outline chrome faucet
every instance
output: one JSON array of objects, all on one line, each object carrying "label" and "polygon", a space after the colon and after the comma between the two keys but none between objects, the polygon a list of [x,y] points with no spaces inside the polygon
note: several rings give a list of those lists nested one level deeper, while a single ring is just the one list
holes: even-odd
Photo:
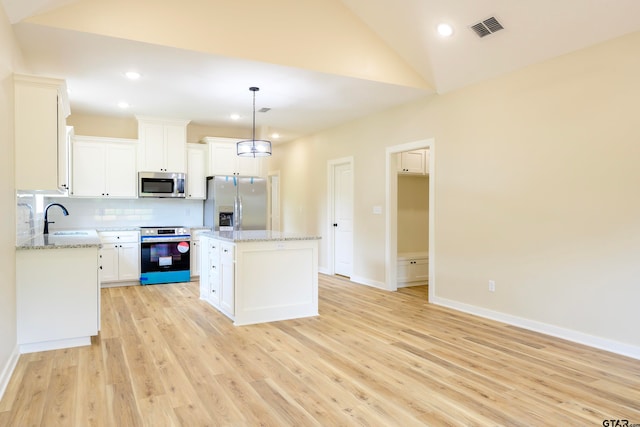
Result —
[{"label": "chrome faucet", "polygon": [[54,223],[53,221],[49,222],[48,219],[48,212],[49,208],[53,206],[57,206],[61,208],[64,215],[68,217],[69,213],[66,208],[62,205],[58,203],[51,203],[45,207],[44,212],[44,229],[43,234],[48,235],[49,231],[48,230],[48,226],[50,223]]}]

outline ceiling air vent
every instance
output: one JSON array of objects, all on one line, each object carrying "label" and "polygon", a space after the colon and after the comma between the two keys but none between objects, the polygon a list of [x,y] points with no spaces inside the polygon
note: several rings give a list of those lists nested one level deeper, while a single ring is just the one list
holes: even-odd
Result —
[{"label": "ceiling air vent", "polygon": [[494,16],[489,18],[475,24],[471,25],[470,28],[481,38],[485,37],[498,31],[504,29],[501,23]]},{"label": "ceiling air vent", "polygon": [[266,112],[270,111],[271,108],[264,107],[260,109],[257,111],[261,113],[266,113]]}]

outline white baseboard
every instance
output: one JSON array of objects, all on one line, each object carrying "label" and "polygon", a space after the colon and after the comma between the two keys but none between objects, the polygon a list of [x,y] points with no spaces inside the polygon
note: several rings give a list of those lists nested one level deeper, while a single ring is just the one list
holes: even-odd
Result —
[{"label": "white baseboard", "polygon": [[20,355],[18,346],[16,346],[12,352],[7,362],[1,371],[0,376],[0,400],[1,400],[7,387],[16,366]]},{"label": "white baseboard", "polygon": [[363,277],[355,276],[351,276],[350,279],[352,282],[384,290],[388,290],[385,283],[384,282],[380,282],[367,279]]},{"label": "white baseboard", "polygon": [[21,354],[52,350],[75,347],[91,345],[91,336],[82,337],[58,340],[25,344],[20,344],[19,350]]},{"label": "white baseboard", "polygon": [[[386,285],[384,282],[371,281],[371,280],[357,276],[352,276],[348,278],[352,282],[359,284],[377,288],[387,290]],[[329,272],[327,268],[323,267],[319,267],[318,270],[319,273],[331,276],[334,274]]]},{"label": "white baseboard", "polygon": [[444,298],[435,297],[430,300],[431,303],[486,318],[563,339],[629,357],[636,359],[640,359],[640,347],[628,344],[587,334],[581,332],[511,315],[466,304]]}]

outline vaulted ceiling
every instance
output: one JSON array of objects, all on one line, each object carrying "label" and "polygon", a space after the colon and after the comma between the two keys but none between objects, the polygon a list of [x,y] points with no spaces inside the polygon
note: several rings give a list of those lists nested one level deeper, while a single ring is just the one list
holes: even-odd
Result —
[{"label": "vaulted ceiling", "polygon": [[[251,85],[262,88],[256,96],[256,108],[271,108],[257,116],[257,125],[280,133],[285,141],[407,102],[444,93],[640,29],[640,3],[636,0],[456,0],[268,0],[182,0],[10,0],[0,0],[14,30],[29,73],[65,78],[69,87],[72,113],[123,117],[137,115],[189,119],[200,125],[245,128],[251,125]],[[470,27],[494,17],[504,28],[481,39]],[[442,21],[454,27],[452,36],[444,39],[434,31]],[[129,82],[123,74],[131,69],[141,73],[141,79]],[[127,101],[131,107],[125,110],[116,107],[119,101]],[[242,117],[234,123],[228,116],[236,112]]]}]

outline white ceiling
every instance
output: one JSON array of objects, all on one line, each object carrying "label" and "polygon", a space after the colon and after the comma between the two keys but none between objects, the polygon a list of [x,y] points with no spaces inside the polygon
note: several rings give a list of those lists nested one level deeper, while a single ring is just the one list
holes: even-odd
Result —
[{"label": "white ceiling", "polygon": [[[20,22],[24,18],[70,3],[75,0],[2,0],[3,7],[14,26],[16,37],[31,73],[66,79],[69,88],[72,113],[118,116],[139,115],[189,119],[200,125],[248,128],[251,123],[251,85],[262,88],[256,95],[256,108],[269,107],[271,111],[256,115],[257,125],[279,132],[287,140],[335,126],[372,113],[430,95],[426,90],[251,61]],[[340,0],[376,34],[390,46],[439,93],[444,93],[640,29],[640,0]],[[506,29],[481,39],[467,27],[491,16],[497,17]],[[442,39],[434,33],[439,22],[448,22],[455,28],[452,38]],[[125,81],[122,74],[127,68],[142,71],[143,77],[137,82]],[[131,105],[130,110],[118,110],[116,103],[126,99]],[[242,114],[242,119],[234,124],[228,119],[231,112]]]}]

